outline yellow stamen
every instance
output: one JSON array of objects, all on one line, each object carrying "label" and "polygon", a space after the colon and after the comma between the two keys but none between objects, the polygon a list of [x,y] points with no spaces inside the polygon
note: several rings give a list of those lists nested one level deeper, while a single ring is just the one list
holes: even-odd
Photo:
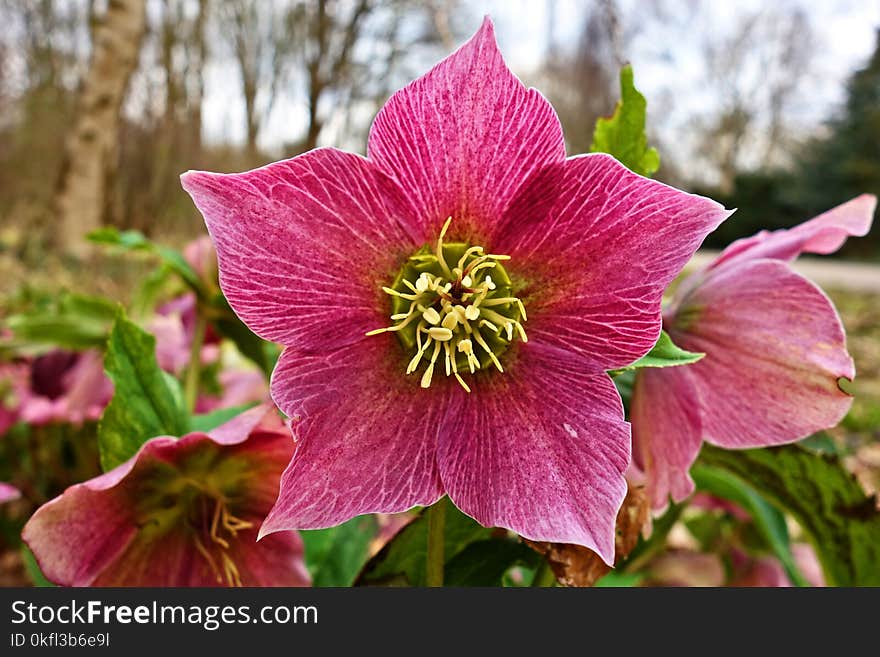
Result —
[{"label": "yellow stamen", "polygon": [[[450,216],[443,224],[433,252],[413,255],[393,288],[383,287],[384,292],[395,298],[391,318],[394,325],[369,331],[366,335],[376,335],[383,332],[398,332],[401,343],[415,350],[405,369],[407,374],[416,372],[432,344],[431,356],[419,383],[424,389],[430,386],[438,359],[442,349],[445,376],[453,376],[468,393],[470,389],[462,377],[465,365],[472,375],[490,361],[500,372],[504,371],[498,356],[517,335],[526,342],[526,335],[521,323],[526,320],[525,309],[520,299],[512,295],[512,286],[500,262],[510,258],[502,255],[486,254],[483,247],[455,244],[445,247],[447,253],[462,253],[454,267],[447,262],[443,244],[452,221]],[[213,534],[223,540],[217,527],[225,521],[222,513],[212,522]],[[479,345],[481,351],[478,358],[474,345]],[[491,332],[492,346],[486,341]],[[497,282],[489,273],[495,273]]]}]

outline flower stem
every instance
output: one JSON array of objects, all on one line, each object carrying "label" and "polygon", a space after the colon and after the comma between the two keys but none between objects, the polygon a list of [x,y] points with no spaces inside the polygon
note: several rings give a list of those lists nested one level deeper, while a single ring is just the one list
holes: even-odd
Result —
[{"label": "flower stem", "polygon": [[188,367],[185,380],[184,389],[184,397],[187,408],[191,413],[194,409],[198,394],[200,377],[201,359],[201,351],[207,327],[207,320],[200,308],[197,307],[196,318],[190,352]]},{"label": "flower stem", "polygon": [[551,587],[556,585],[556,577],[548,561],[543,560],[536,570],[531,585],[533,587]]},{"label": "flower stem", "polygon": [[431,587],[443,587],[444,561],[445,526],[445,514],[446,510],[445,501],[442,499],[427,509],[428,526],[426,572],[426,586]]}]

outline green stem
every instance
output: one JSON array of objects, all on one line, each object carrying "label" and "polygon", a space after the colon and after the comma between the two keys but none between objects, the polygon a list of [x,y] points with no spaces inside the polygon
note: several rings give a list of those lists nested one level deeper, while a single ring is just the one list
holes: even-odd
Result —
[{"label": "green stem", "polygon": [[427,509],[428,525],[426,570],[426,586],[431,587],[443,587],[444,563],[445,531],[445,515],[446,511],[445,500],[442,499]]},{"label": "green stem", "polygon": [[201,358],[201,351],[207,327],[207,320],[201,308],[197,307],[196,322],[192,339],[188,367],[185,380],[184,389],[184,396],[187,409],[192,412],[194,409],[198,394],[200,378]]},{"label": "green stem", "polygon": [[533,587],[551,587],[556,585],[557,579],[548,561],[543,560],[536,570],[531,585]]}]

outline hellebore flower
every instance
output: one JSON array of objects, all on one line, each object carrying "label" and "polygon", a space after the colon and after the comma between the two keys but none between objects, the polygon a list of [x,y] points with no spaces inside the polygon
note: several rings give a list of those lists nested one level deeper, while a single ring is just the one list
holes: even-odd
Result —
[{"label": "hellebore flower", "polygon": [[181,438],[159,437],[148,440],[131,460],[98,477],[72,487],[36,511],[23,530],[23,538],[33,552],[45,576],[58,584],[76,586],[215,586],[220,585],[287,586],[308,585],[309,579],[302,560],[302,541],[295,532],[278,533],[257,542],[257,529],[276,498],[280,476],[295,449],[288,430],[266,423],[267,407],[256,407],[207,434],[193,432]]},{"label": "hellebore flower", "polygon": [[826,254],[836,251],[849,236],[868,233],[877,198],[864,194],[790,230],[766,231],[733,243],[708,267],[683,281],[663,317],[664,326],[676,344],[689,351],[706,353],[704,358],[690,366],[638,371],[631,401],[634,465],[646,475],[654,508],[665,508],[669,497],[680,502],[695,489],[688,472],[704,440],[724,448],[749,448],[792,442],[837,424],[850,408],[852,398],[838,387],[838,380],[854,378],[854,364],[846,349],[844,328],[831,301],[818,287],[793,271],[788,263],[803,252]]},{"label": "hellebore flower", "polygon": [[56,350],[35,358],[29,363],[26,386],[16,386],[19,419],[30,424],[42,425],[54,422],[68,422],[75,424],[98,419],[112,396],[113,390],[112,384],[104,372],[101,352],[91,350],[78,353],[60,350]]},{"label": "hellebore flower", "polygon": [[661,293],[702,241],[728,215],[720,205],[633,174],[607,154],[566,158],[561,126],[551,106],[535,89],[528,89],[505,67],[488,18],[472,39],[425,75],[394,95],[374,119],[366,158],[326,147],[243,174],[185,173],[181,181],[204,216],[217,250],[221,285],[234,311],[259,336],[286,346],[270,382],[273,399],[294,422],[298,450],[283,478],[279,500],[260,532],[332,526],[364,512],[392,513],[436,502],[443,494],[483,525],[505,527],[534,540],[582,544],[612,563],[615,516],[627,489],[623,475],[630,459],[630,433],[618,394],[605,370],[629,364],[649,351],[659,335]]}]

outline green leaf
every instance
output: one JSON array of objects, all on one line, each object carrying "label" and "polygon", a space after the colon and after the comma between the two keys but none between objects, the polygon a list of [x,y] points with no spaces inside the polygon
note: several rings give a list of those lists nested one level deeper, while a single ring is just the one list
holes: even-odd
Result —
[{"label": "green leaf", "polygon": [[138,231],[131,230],[122,232],[112,227],[103,227],[88,234],[87,238],[94,243],[114,246],[131,251],[145,251],[159,256],[163,263],[180,276],[193,290],[202,295],[204,291],[202,281],[186,261],[182,253],[173,249],[156,244]]},{"label": "green leaf", "polygon": [[338,526],[320,530],[301,530],[300,534],[305,544],[305,558],[307,567],[312,576],[313,586],[320,587],[346,587],[351,586],[368,557],[370,544],[377,534],[378,525],[374,516],[367,515],[354,518]]},{"label": "green leaf", "polygon": [[515,539],[503,538],[492,538],[471,543],[444,565],[444,586],[501,586],[504,574],[513,567],[519,565],[535,568],[541,560],[540,555],[529,547]]},{"label": "green leaf", "polygon": [[674,344],[671,338],[665,331],[661,331],[659,338],[648,354],[626,367],[608,372],[614,377],[624,372],[645,368],[659,368],[686,365],[694,363],[703,358],[705,354],[685,351]]},{"label": "green leaf", "polygon": [[880,586],[880,516],[873,496],[868,497],[853,475],[846,470],[838,458],[832,455],[815,453],[795,445],[757,449],[729,451],[704,444],[699,463],[724,470],[746,483],[765,498],[792,515],[804,530],[818,554],[828,584],[842,586]]},{"label": "green leaf", "polygon": [[826,431],[820,431],[798,442],[800,446],[813,452],[824,453],[834,455],[841,455],[841,450],[832,437]]},{"label": "green leaf", "polygon": [[625,573],[612,570],[595,582],[592,587],[607,588],[624,588],[637,587],[644,578],[644,574],[640,573]]},{"label": "green leaf", "polygon": [[[427,516],[423,513],[405,527],[375,556],[369,561],[357,579],[357,585],[420,586],[426,586],[425,569],[427,546]],[[471,518],[460,512],[445,496],[439,503],[446,504],[444,543],[444,557],[447,564],[469,544],[479,540],[491,538],[492,530],[483,527]]]},{"label": "green leaf", "polygon": [[147,275],[138,287],[134,295],[131,305],[131,314],[136,318],[141,318],[146,317],[153,313],[160,295],[165,287],[171,276],[172,272],[171,268],[166,265],[162,265]]},{"label": "green leaf", "polygon": [[11,316],[6,320],[15,337],[15,342],[25,347],[32,345],[55,346],[75,350],[79,350],[103,346],[106,341],[110,326],[114,320],[117,306],[113,302],[99,297],[65,293],[51,307],[37,309],[30,312]]},{"label": "green leaf", "polygon": [[660,159],[656,149],[647,147],[646,124],[646,101],[643,95],[635,88],[632,67],[628,65],[621,69],[620,77],[621,89],[621,98],[616,107],[613,115],[609,118],[600,118],[595,127],[591,151],[610,154],[635,173],[650,177],[659,167]]},{"label": "green leaf", "polygon": [[691,475],[698,489],[736,503],[749,513],[754,523],[755,528],[783,566],[790,580],[797,586],[805,586],[809,585],[797,567],[794,557],[791,551],[790,540],[785,518],[781,512],[768,502],[751,486],[726,470],[697,463],[691,469]]},{"label": "green leaf", "polygon": [[200,432],[207,433],[253,407],[258,403],[253,402],[232,407],[218,409],[205,414],[193,415],[189,421],[188,430],[192,432]]},{"label": "green leaf", "polygon": [[104,363],[106,372],[114,384],[114,396],[102,415],[98,428],[98,434],[101,462],[105,470],[112,469],[134,455],[143,443],[149,439],[160,435],[181,436],[188,430],[188,418],[179,384],[175,379],[160,369],[155,356],[155,338],[127,319],[121,309],[109,335]]}]

